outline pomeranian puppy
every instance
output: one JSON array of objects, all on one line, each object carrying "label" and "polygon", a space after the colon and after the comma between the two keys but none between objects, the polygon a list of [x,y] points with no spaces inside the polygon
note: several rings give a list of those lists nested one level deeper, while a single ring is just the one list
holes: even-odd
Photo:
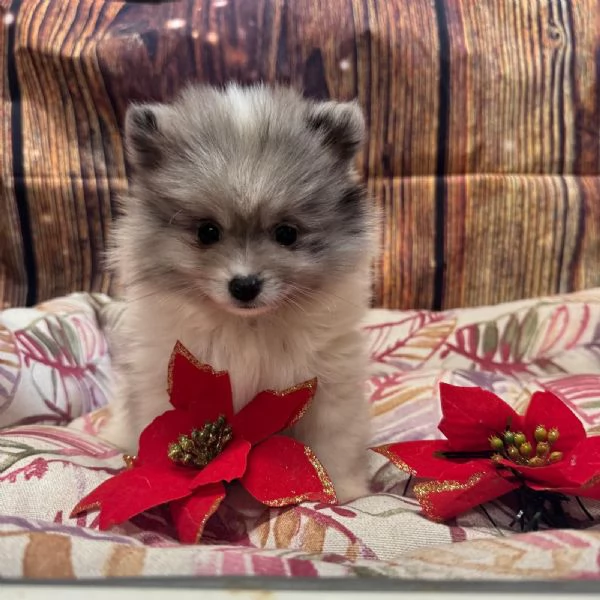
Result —
[{"label": "pomeranian puppy", "polygon": [[221,90],[203,86],[189,87],[171,104],[132,105],[126,115],[125,142],[131,167],[131,185],[114,235],[111,260],[123,289],[125,307],[117,334],[116,385],[111,417],[101,436],[134,455],[140,433],[154,418],[170,407],[166,390],[168,360],[178,339],[201,361],[230,374],[236,412],[262,390],[287,388],[317,376],[319,385],[314,400],[291,434],[314,450],[333,481],[340,503],[366,494],[366,458],[370,416],[365,390],[368,360],[360,325],[371,300],[371,265],[376,252],[378,232],[376,211],[356,173],[354,160],[363,139],[365,124],[358,104],[308,101],[289,88],[229,86]]}]

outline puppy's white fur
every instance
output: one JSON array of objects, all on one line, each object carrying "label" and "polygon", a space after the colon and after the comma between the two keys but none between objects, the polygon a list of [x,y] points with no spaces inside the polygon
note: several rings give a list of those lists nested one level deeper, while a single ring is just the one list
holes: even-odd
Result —
[{"label": "puppy's white fur", "polygon": [[[140,432],[157,416],[169,408],[166,386],[168,360],[177,340],[181,341],[198,359],[230,374],[236,412],[263,389],[284,389],[316,376],[318,380],[317,394],[309,409],[291,433],[314,450],[332,479],[341,503],[366,494],[366,450],[369,434],[369,409],[365,394],[367,359],[360,324],[369,304],[371,289],[371,267],[377,234],[375,211],[360,216],[362,241],[355,250],[347,250],[341,233],[330,233],[341,236],[322,265],[306,263],[278,265],[278,275],[283,283],[305,269],[313,269],[302,282],[305,293],[281,297],[274,293],[263,313],[247,316],[244,309],[223,305],[220,282],[212,282],[223,269],[222,258],[217,271],[210,271],[208,263],[201,268],[211,282],[183,286],[147,266],[148,256],[142,256],[151,211],[142,197],[152,194],[152,185],[142,185],[149,166],[138,163],[131,195],[125,202],[125,214],[117,227],[112,258],[125,289],[125,309],[118,328],[116,349],[117,381],[110,420],[101,435],[129,453],[135,453]],[[245,105],[232,119],[235,127],[241,119],[245,136],[255,136],[251,126],[257,110],[268,107],[267,118],[278,119],[276,94],[282,93],[301,117],[331,108],[334,122],[341,105],[309,104],[290,92],[274,92],[265,88],[243,89],[235,87],[220,93],[201,89],[192,93],[211,94],[211,101],[228,107]],[[267,271],[275,251],[270,251],[244,264],[259,262]],[[128,131],[131,159],[135,166],[140,148],[135,148],[135,131]],[[172,257],[174,270],[185,262],[183,252],[197,252],[183,247]],[[356,180],[350,163],[339,172],[340,182]],[[190,104],[177,105],[179,118],[189,118]],[[149,128],[165,128],[177,126],[160,120]],[[171,207],[171,212],[192,210],[184,203]],[[154,235],[157,254],[163,249],[157,229]],[[160,169],[162,147],[155,147],[157,164]],[[325,145],[324,153],[336,153],[336,148]],[[175,252],[174,241],[163,253]],[[270,177],[254,171],[249,177]],[[154,114],[167,110],[161,104]],[[330,273],[319,273],[330,264]],[[300,260],[301,248],[292,260]],[[157,256],[152,268],[163,259]],[[190,278],[190,266],[183,281]],[[343,256],[337,265],[334,256]],[[210,260],[208,253],[201,260]]]}]

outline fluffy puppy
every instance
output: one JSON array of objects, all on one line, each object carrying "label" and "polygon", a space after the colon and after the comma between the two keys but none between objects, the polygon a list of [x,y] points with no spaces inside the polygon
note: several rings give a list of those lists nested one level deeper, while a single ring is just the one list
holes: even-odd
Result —
[{"label": "fluffy puppy", "polygon": [[262,389],[284,389],[313,377],[318,377],[318,391],[308,411],[290,434],[313,448],[332,479],[341,503],[366,493],[366,449],[369,433],[369,411],[365,393],[367,359],[360,323],[370,302],[371,268],[377,245],[377,215],[353,166],[364,135],[364,119],[357,103],[313,102],[286,88],[230,86],[220,90],[203,86],[189,87],[171,104],[132,105],[126,114],[125,141],[132,172],[129,194],[123,201],[124,214],[117,222],[110,256],[124,291],[125,307],[116,336],[116,386],[111,418],[102,436],[133,454],[140,434],[153,418],[168,409],[167,364],[175,342],[179,339],[198,359],[230,374],[236,412]]}]

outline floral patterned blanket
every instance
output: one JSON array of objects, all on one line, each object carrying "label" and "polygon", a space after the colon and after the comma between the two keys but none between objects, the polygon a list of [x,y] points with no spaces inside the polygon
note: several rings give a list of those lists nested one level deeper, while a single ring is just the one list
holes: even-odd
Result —
[{"label": "floral patterned blanket", "polygon": [[[74,294],[27,309],[7,309],[0,316],[0,578],[69,578],[162,575],[385,576],[405,578],[476,578],[501,579],[600,578],[600,503],[571,501],[568,506],[576,528],[521,534],[510,527],[513,511],[496,501],[443,525],[424,519],[411,492],[412,482],[380,456],[371,453],[371,495],[344,506],[332,507],[309,503],[286,509],[268,509],[248,503],[247,498],[231,496],[209,523],[204,543],[193,547],[178,544],[164,514],[159,511],[146,514],[117,529],[100,533],[94,513],[71,520],[68,515],[79,499],[124,465],[120,453],[95,437],[105,418],[110,367],[107,326],[116,315],[117,303],[102,295]],[[592,434],[600,432],[600,288],[580,293],[495,306],[438,313],[373,310],[366,324],[372,359],[372,372],[369,382],[374,424],[373,443],[439,437],[438,382],[488,387],[521,411],[534,389],[549,389],[565,400]]]}]

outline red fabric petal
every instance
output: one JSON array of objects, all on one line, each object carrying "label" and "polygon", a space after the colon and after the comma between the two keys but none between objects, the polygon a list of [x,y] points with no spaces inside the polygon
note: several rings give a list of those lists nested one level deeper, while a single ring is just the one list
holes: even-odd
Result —
[{"label": "red fabric petal", "polygon": [[309,448],[293,439],[282,436],[274,436],[254,447],[249,454],[246,473],[240,480],[248,492],[263,504],[276,507],[297,504],[304,501],[313,501],[331,504],[337,502],[332,483],[321,464]]},{"label": "red fabric petal", "polygon": [[553,489],[561,486],[573,484],[569,478],[568,472],[563,461],[550,465],[542,467],[529,467],[517,464],[507,459],[504,459],[499,462],[510,469],[519,473],[528,484],[532,484],[549,489]]},{"label": "red fabric petal", "polygon": [[247,441],[234,439],[224,448],[223,452],[207,465],[204,469],[200,470],[196,476],[192,481],[191,486],[197,488],[222,481],[230,482],[241,477],[244,473],[246,469],[247,457],[251,447]]},{"label": "red fabric petal", "polygon": [[316,390],[317,383],[315,379],[281,392],[269,391],[262,391],[234,417],[232,424],[234,432],[254,445],[264,440],[270,436],[282,432],[301,418],[313,397]]},{"label": "red fabric petal", "polygon": [[548,430],[553,427],[558,428],[560,436],[553,449],[565,453],[569,452],[580,442],[586,438],[585,430],[580,420],[561,399],[551,392],[539,391],[533,394],[524,417],[524,432],[532,442],[536,426],[543,424]]},{"label": "red fabric petal", "polygon": [[136,467],[124,471],[104,482],[78,503],[74,509],[72,515],[96,508],[100,508],[99,523],[100,529],[107,529],[149,509],[187,496],[191,493],[190,488],[191,477],[182,470],[175,468],[171,471],[153,469],[148,467]]},{"label": "red fabric petal", "polygon": [[183,543],[194,544],[200,541],[205,525],[208,520],[216,511],[226,494],[225,489],[222,483],[218,483],[203,487],[195,491],[192,496],[181,499],[170,503],[170,511],[178,534],[179,540]]},{"label": "red fabric petal", "polygon": [[564,460],[558,463],[559,465],[564,463],[565,468],[568,472],[568,478],[572,481],[580,484],[584,484],[596,476],[600,473],[600,436],[597,435],[589,437],[582,441],[574,448],[570,454],[565,456]]},{"label": "red fabric petal", "polygon": [[486,467],[482,467],[483,462],[490,464],[490,458],[480,459],[468,459],[458,460],[439,457],[436,453],[447,451],[449,445],[446,440],[437,440],[433,441],[416,441],[404,442],[377,447],[371,449],[387,458],[400,469],[420,478],[433,479],[444,479],[457,477],[459,473],[475,473]]},{"label": "red fabric petal", "polygon": [[199,421],[203,423],[216,420],[222,413],[230,421],[233,415],[232,392],[228,373],[214,371],[211,366],[200,363],[181,343],[177,342],[170,359],[168,375],[170,402],[175,408],[192,410]]},{"label": "red fabric petal", "polygon": [[205,424],[196,420],[188,410],[170,410],[155,418],[144,430],[140,436],[139,449],[136,462],[140,465],[152,465],[158,467],[169,468],[174,465],[168,456],[168,447],[170,443],[177,441],[179,435],[189,435],[194,428]]},{"label": "red fabric petal", "polygon": [[501,461],[506,465],[518,470],[526,480],[529,486],[535,489],[542,489],[557,490],[579,486],[584,486],[600,474],[600,436],[595,436],[586,439],[579,443],[570,454],[566,454],[562,460],[546,467],[533,468],[520,466],[508,461]]},{"label": "red fabric petal", "polygon": [[502,496],[520,486],[514,480],[503,478],[495,468],[475,473],[464,479],[441,481],[431,481],[415,485],[414,492],[426,516],[435,520],[443,521],[454,517],[482,504]]},{"label": "red fabric petal", "polygon": [[438,427],[448,440],[449,446],[452,450],[461,451],[468,451],[489,450],[489,436],[503,431],[510,422],[512,430],[521,425],[522,419],[512,408],[492,392],[476,387],[462,387],[441,383],[440,387],[441,405],[443,416]]},{"label": "red fabric petal", "polygon": [[70,514],[70,519],[84,512],[100,509],[105,499],[110,498],[113,490],[117,489],[120,486],[123,479],[127,485],[127,479],[123,477],[127,471],[125,470],[120,473],[111,477],[103,482],[82,499],[78,503],[72,510]]}]

